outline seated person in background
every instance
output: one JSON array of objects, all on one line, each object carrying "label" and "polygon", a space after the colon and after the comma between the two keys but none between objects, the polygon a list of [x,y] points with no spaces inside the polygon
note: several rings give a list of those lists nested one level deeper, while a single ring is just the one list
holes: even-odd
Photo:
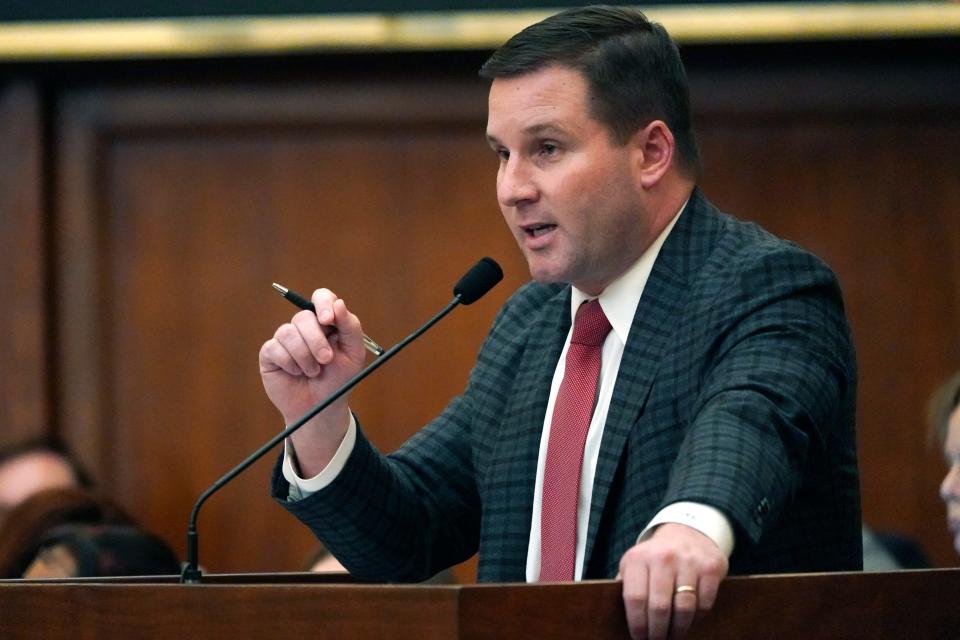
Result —
[{"label": "seated person in background", "polygon": [[[310,555],[306,564],[307,571],[321,573],[341,573],[345,574],[349,573],[346,569],[330,552],[321,542],[315,551]],[[426,584],[458,584],[458,581],[449,568],[441,571],[423,582]]]},{"label": "seated person in background", "polygon": [[321,542],[318,547],[310,554],[306,563],[306,570],[310,572],[323,573],[348,573],[341,563],[340,563]]},{"label": "seated person in background", "polygon": [[90,479],[76,461],[66,452],[65,448],[53,441],[42,439],[35,439],[0,448],[0,523],[6,514],[29,497],[43,490],[67,487],[78,487],[89,488],[91,484]]},{"label": "seated person in background", "polygon": [[180,572],[180,563],[170,548],[159,538],[136,527],[127,525],[82,525],[72,524],[56,528],[48,533],[40,543],[37,555],[25,571],[23,577],[29,579],[124,576],[174,575]]},{"label": "seated person in background", "polygon": [[876,531],[865,525],[862,529],[863,549],[863,571],[893,571],[903,569],[923,569],[931,566],[921,545],[916,541],[907,536],[898,533]]},{"label": "seated person in background", "polygon": [[43,491],[29,498],[12,510],[0,525],[0,578],[20,578],[40,549],[40,542],[47,533],[63,525],[70,524],[98,525],[102,524],[133,525],[132,519],[118,506],[85,490],[72,488],[63,488]]},{"label": "seated person in background", "polygon": [[940,486],[940,495],[947,507],[947,527],[954,537],[954,549],[960,554],[960,372],[957,372],[935,392],[931,399],[929,407],[929,419],[931,428],[943,450],[949,469]]}]

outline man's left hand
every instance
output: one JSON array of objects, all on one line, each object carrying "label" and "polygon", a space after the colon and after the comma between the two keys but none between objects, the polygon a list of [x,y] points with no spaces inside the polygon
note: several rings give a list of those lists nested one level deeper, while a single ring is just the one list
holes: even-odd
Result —
[{"label": "man's left hand", "polygon": [[649,538],[629,549],[621,559],[619,575],[623,582],[623,595],[629,631],[633,640],[674,640],[684,637],[698,611],[705,612],[713,607],[720,582],[728,572],[728,561],[724,554],[712,540],[697,530],[682,524],[667,523],[659,526]]}]

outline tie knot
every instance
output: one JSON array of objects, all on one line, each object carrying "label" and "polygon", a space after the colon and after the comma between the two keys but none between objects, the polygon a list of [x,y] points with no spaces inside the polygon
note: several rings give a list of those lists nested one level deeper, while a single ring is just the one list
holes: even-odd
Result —
[{"label": "tie knot", "polygon": [[607,335],[611,331],[611,326],[596,298],[581,305],[576,315],[571,343],[596,347],[602,345]]}]

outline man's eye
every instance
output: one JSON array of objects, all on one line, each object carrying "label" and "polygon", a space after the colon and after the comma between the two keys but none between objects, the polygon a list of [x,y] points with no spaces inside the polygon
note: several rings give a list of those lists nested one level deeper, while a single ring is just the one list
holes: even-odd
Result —
[{"label": "man's eye", "polygon": [[556,144],[548,142],[540,144],[540,151],[541,155],[547,155],[547,156],[556,154],[559,150],[559,148]]},{"label": "man's eye", "polygon": [[503,161],[509,160],[509,151],[501,148],[495,150],[498,157]]}]

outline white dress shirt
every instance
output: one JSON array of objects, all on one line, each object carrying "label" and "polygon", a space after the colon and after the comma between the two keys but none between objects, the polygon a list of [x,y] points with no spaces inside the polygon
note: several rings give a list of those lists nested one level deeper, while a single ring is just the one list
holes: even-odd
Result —
[{"label": "white dress shirt", "polygon": [[[577,538],[575,576],[578,581],[582,577],[586,539],[594,477],[604,428],[624,348],[641,295],[663,244],[683,210],[685,204],[661,234],[630,269],[606,288],[597,298],[612,328],[603,345],[598,396],[585,445],[577,512]],[[571,294],[571,325],[554,374],[541,437],[527,557],[526,578],[528,582],[538,581],[540,569],[540,530],[544,469],[554,404],[564,375],[566,355],[572,334],[572,319],[581,303],[591,297],[573,287]],[[669,522],[681,523],[693,527],[711,538],[729,558],[734,544],[733,531],[728,519],[717,509],[700,503],[678,502],[667,506],[655,515],[638,537],[638,542],[649,536],[657,525]],[[284,476],[291,486],[289,499],[298,500],[324,488],[339,474],[348,459],[356,440],[356,423],[352,415],[346,436],[329,464],[318,475],[308,479],[299,478],[295,465],[295,456],[288,438],[282,467]]]}]

